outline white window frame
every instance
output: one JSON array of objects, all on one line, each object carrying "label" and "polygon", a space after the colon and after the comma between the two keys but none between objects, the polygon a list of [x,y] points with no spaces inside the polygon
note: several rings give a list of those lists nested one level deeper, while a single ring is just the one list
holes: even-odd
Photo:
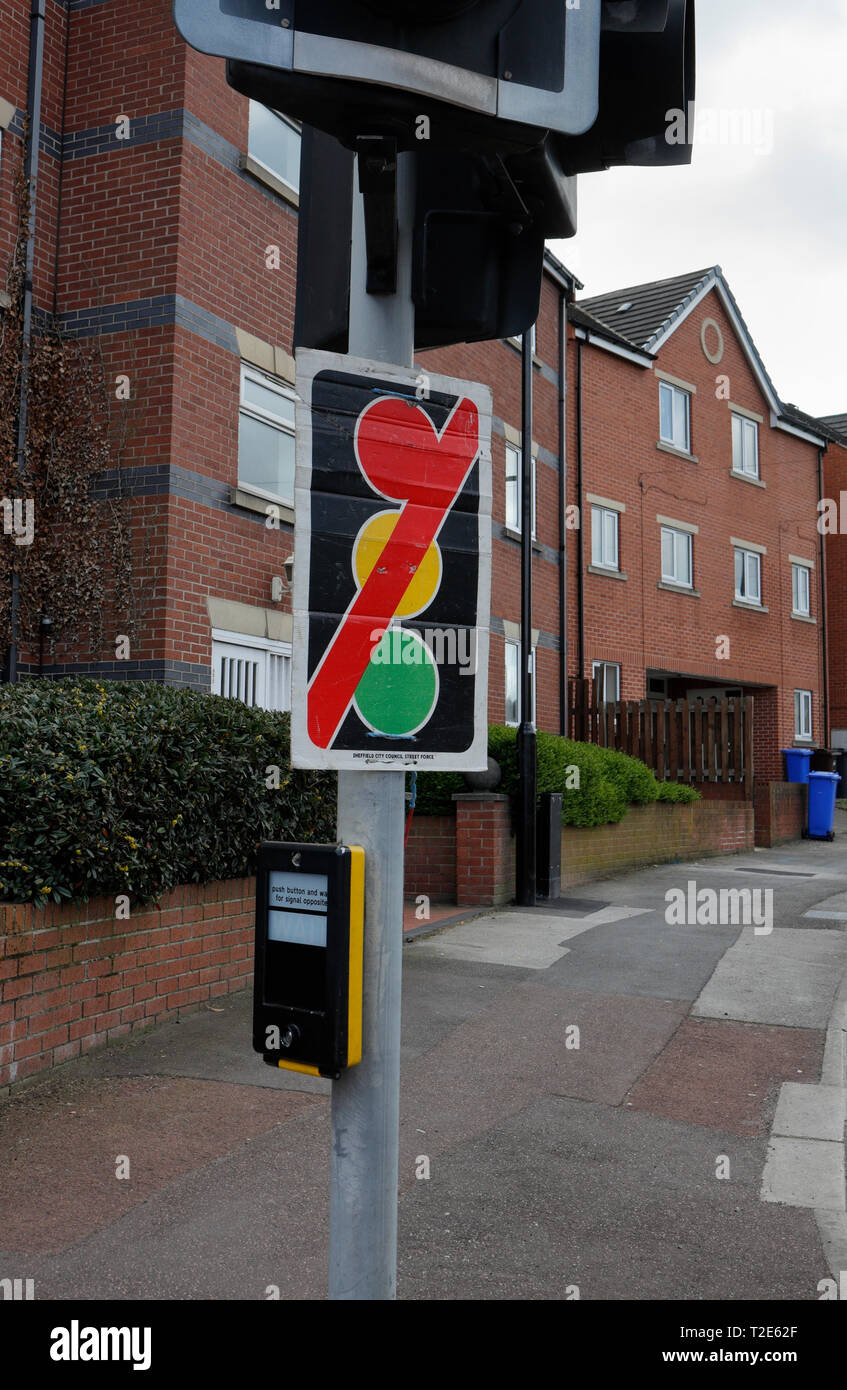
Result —
[{"label": "white window frame", "polygon": [[[508,530],[521,533],[522,493],[521,481],[522,463],[522,446],[506,442],[505,480],[505,524]],[[532,540],[537,539],[537,457],[533,452],[531,485],[532,505]],[[515,456],[516,471],[512,494],[515,504],[510,507],[509,453]]]},{"label": "white window frame", "polygon": [[[599,696],[603,703],[618,703],[621,698],[621,667],[619,663],[597,660],[592,662],[592,679],[596,678],[599,672],[601,676],[601,684]],[[614,672],[614,683],[616,693],[610,694],[608,689],[610,672]]]},{"label": "white window frame", "polygon": [[795,724],[795,738],[800,740],[811,741],[813,736],[812,709],[812,691],[795,689],[794,694]]},{"label": "white window frame", "polygon": [[[792,561],[792,614],[796,616],[811,617],[811,566],[796,563]],[[805,606],[800,602],[805,596]]]},{"label": "white window frame", "polygon": [[[592,566],[616,571],[620,570],[619,557],[619,511],[592,503],[591,510],[592,532]],[[606,522],[613,519],[613,545],[607,547],[608,531]]]},{"label": "white window frame", "polygon": [[298,180],[295,185],[276,168],[259,157],[251,146],[251,133],[254,108],[261,107],[269,114],[295,133],[300,140],[302,149],[302,128],[301,123],[257,101],[250,99],[248,122],[248,156],[292,192],[299,197],[300,176],[298,171]]},{"label": "white window frame", "polygon": [[[504,656],[504,723],[509,727],[519,727],[521,720],[521,645],[519,641],[506,638]],[[507,699],[508,695],[510,662],[513,666],[516,683],[516,697],[517,719],[508,718]],[[536,648],[532,647],[530,655],[530,667],[532,698],[532,724],[536,724],[537,695],[536,682]]]},{"label": "white window frame", "polygon": [[[734,547],[734,577],[735,597],[737,601],[755,606],[762,606],[762,575],[761,556],[758,552],[740,547]],[[752,586],[750,582],[751,572],[755,572],[757,593],[755,597],[751,597]],[[741,587],[739,587],[738,560],[742,557]]]},{"label": "white window frame", "polygon": [[[693,588],[693,538],[691,533],[669,526],[661,525],[660,556],[662,581],[683,588]],[[674,567],[673,572],[666,571],[664,556],[666,535],[673,538],[674,552]],[[678,574],[679,566],[680,542],[684,542],[687,555],[688,579],[679,579]]]},{"label": "white window frame", "polygon": [[758,422],[732,411],[731,417],[732,439],[732,471],[759,479]]},{"label": "white window frame", "polygon": [[[238,698],[251,707],[280,711],[291,711],[291,643],[256,637],[217,629],[212,630],[212,670],[211,693],[226,698]],[[224,682],[228,689],[221,689]]]},{"label": "white window frame", "polygon": [[[251,380],[294,404],[297,399],[296,391],[277,377],[242,361],[240,379],[239,416],[246,415],[262,422],[295,439],[295,427],[294,422],[273,414],[252,402],[245,401],[244,384],[246,380]],[[239,445],[238,476],[238,488],[259,497],[293,506],[294,498],[294,479],[292,474],[291,496],[266,491],[249,482],[242,480],[240,450]]]},{"label": "white window frame", "polygon": [[[664,443],[685,453],[690,453],[691,435],[691,393],[668,382],[659,381],[660,423],[660,440]],[[672,422],[670,437],[662,432],[662,401],[664,392],[670,393],[671,403],[671,418]],[[684,437],[681,443],[677,433],[677,410],[676,403],[678,397],[684,401]]]}]

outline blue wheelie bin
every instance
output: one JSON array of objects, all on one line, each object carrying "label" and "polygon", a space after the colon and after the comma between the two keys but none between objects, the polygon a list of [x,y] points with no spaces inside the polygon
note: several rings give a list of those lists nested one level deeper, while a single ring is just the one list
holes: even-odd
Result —
[{"label": "blue wheelie bin", "polygon": [[834,812],[837,788],[840,778],[837,773],[823,772],[810,772],[809,777],[808,814],[808,838],[834,840]]},{"label": "blue wheelie bin", "polygon": [[810,763],[813,750],[804,748],[789,748],[781,750],[785,756],[787,773],[786,781],[797,783],[808,783],[810,774]]}]

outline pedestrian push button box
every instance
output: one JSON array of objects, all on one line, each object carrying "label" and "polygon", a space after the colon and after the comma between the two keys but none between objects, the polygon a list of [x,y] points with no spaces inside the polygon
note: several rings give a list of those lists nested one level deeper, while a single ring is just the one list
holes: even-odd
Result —
[{"label": "pedestrian push button box", "polygon": [[357,846],[265,842],[259,846],[257,874],[253,1046],[269,1065],[303,1073],[334,1078],[361,1060],[364,879],[364,850]]}]

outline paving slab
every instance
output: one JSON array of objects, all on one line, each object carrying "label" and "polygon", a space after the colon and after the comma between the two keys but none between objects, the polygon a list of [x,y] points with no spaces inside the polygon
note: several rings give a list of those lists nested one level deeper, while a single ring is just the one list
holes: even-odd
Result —
[{"label": "paving slab", "polygon": [[421,941],[418,948],[422,955],[432,954],[447,960],[465,960],[544,971],[568,951],[567,942],[601,925],[641,916],[647,909],[622,906],[605,906],[592,913],[570,918],[565,914],[542,915],[537,909],[529,913],[505,912],[452,928]]},{"label": "paving slab", "polygon": [[774,1136],[782,1136],[843,1142],[845,1122],[845,1096],[843,1088],[836,1086],[799,1084],[787,1082],[782,1086],[772,1128]]},{"label": "paving slab", "polygon": [[761,1201],[842,1213],[845,1209],[845,1181],[844,1144],[819,1140],[775,1137],[770,1141],[762,1182]]},{"label": "paving slab", "polygon": [[692,1011],[695,1016],[735,1019],[825,1030],[841,978],[847,965],[847,934],[839,931],[776,929],[768,936],[756,936],[752,928],[744,928],[736,943],[718,964],[712,977],[697,999]]}]

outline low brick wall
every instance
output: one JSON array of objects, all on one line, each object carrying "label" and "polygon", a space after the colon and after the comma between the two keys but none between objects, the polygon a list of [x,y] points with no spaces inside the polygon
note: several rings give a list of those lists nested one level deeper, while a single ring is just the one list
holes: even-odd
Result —
[{"label": "low brick wall", "polygon": [[427,895],[434,902],[456,902],[456,815],[437,816],[413,816],[406,845],[405,878],[407,896]]},{"label": "low brick wall", "polygon": [[247,985],[252,978],[255,879],[250,878],[176,888],[163,896],[159,910],[138,909],[127,919],[115,919],[115,899],[98,898],[78,907],[0,904],[0,1095],[13,1083],[145,1025],[198,1007],[200,1003]]},{"label": "low brick wall", "polygon": [[[562,833],[562,889],[608,877],[639,865],[745,851],[754,848],[754,803],[737,798],[705,800],[688,804],[657,804],[630,807],[621,823],[591,828],[564,827]],[[419,817],[416,846],[406,862],[405,892],[409,898],[425,892],[435,901],[452,900],[459,906],[500,906],[513,900],[515,888],[515,843],[508,797],[494,793],[455,794],[457,817]],[[778,783],[775,801],[788,827],[787,803]],[[452,829],[455,843],[455,870],[449,858],[445,842]],[[414,822],[409,844],[416,832]],[[799,824],[793,837],[799,838]]]},{"label": "low brick wall", "polygon": [[754,845],[754,812],[751,802],[715,800],[683,804],[654,803],[646,806],[631,806],[619,824],[588,828],[562,827],[562,889],[604,878],[637,866],[751,850]]},{"label": "low brick wall", "polygon": [[803,783],[768,782],[754,784],[754,801],[756,820],[756,845],[760,847],[770,847],[800,838],[807,823],[808,803],[808,785]]}]

